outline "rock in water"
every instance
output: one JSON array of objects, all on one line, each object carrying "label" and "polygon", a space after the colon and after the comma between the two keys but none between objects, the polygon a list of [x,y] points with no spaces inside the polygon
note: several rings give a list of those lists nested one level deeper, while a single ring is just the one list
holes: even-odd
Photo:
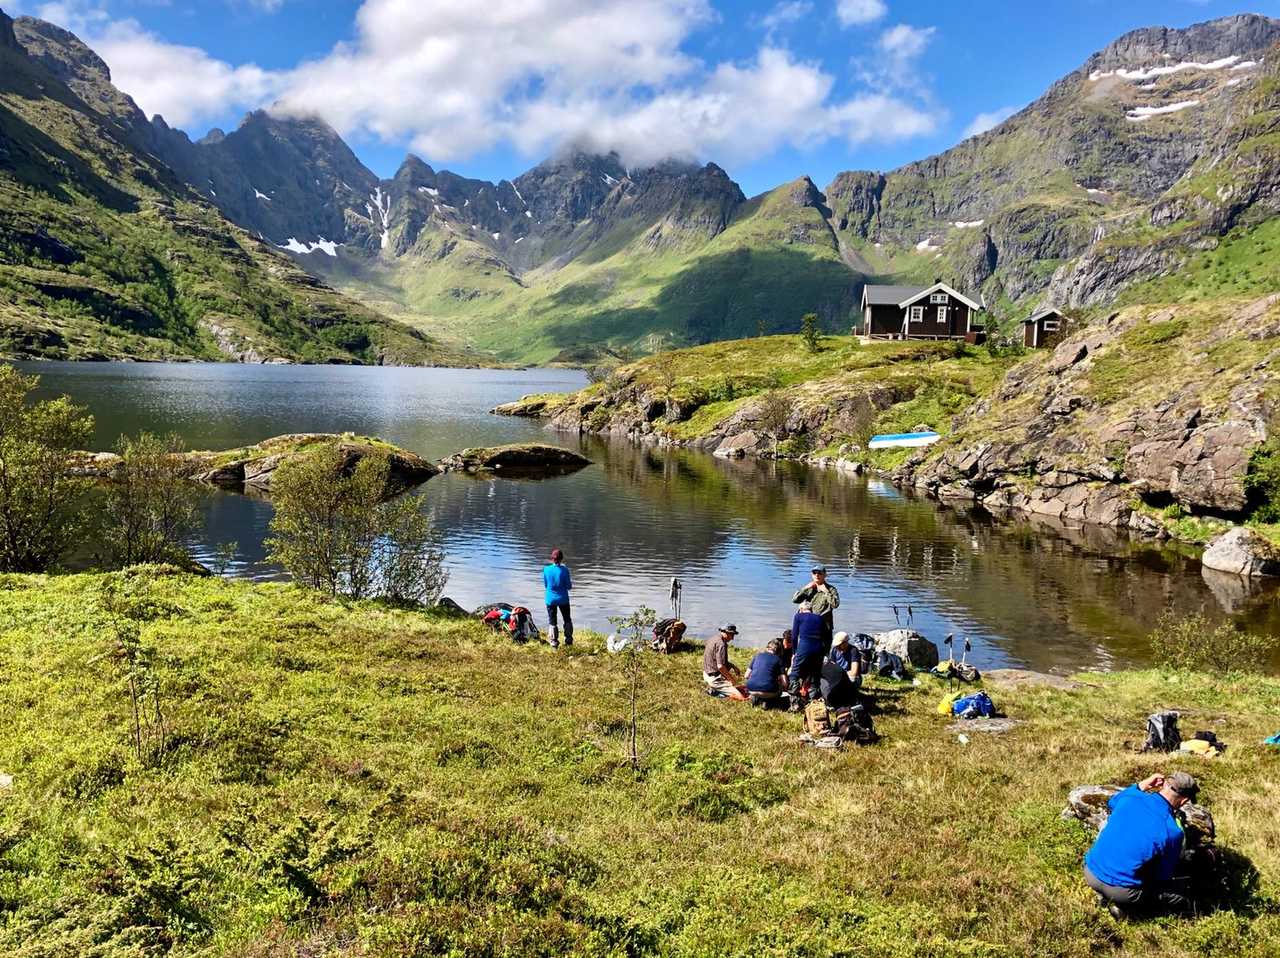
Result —
[{"label": "rock in water", "polygon": [[589,459],[573,451],[552,445],[529,443],[483,448],[469,448],[440,461],[440,468],[446,472],[489,473],[520,478],[541,478],[574,472],[591,464]]},{"label": "rock in water", "polygon": [[874,635],[876,651],[885,651],[896,655],[916,669],[931,669],[939,663],[939,653],[936,645],[919,633],[912,630],[899,629]]},{"label": "rock in water", "polygon": [[1243,527],[1236,527],[1211,542],[1202,557],[1202,564],[1208,569],[1245,576],[1271,576],[1280,575],[1280,552],[1267,540],[1253,530]]}]

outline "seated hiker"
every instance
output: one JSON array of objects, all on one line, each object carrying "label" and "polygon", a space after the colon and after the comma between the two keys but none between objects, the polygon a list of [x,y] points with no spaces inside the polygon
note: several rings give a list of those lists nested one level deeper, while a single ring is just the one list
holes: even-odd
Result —
[{"label": "seated hiker", "polygon": [[807,695],[816,694],[816,686],[826,652],[825,642],[826,624],[821,616],[814,612],[809,602],[805,601],[800,606],[793,619],[792,633],[797,643],[789,675],[789,688],[792,700],[792,708],[798,711]]},{"label": "seated hiker", "polygon": [[820,669],[819,684],[820,696],[828,708],[834,710],[859,705],[857,688],[846,670],[834,661],[828,660],[823,662]]},{"label": "seated hiker", "polygon": [[1097,839],[1084,858],[1083,870],[1086,883],[1106,902],[1113,915],[1118,918],[1166,913],[1186,914],[1191,908],[1191,901],[1172,881],[1183,850],[1184,834],[1174,813],[1196,797],[1199,787],[1189,773],[1179,771],[1171,775],[1155,774],[1115,795],[1108,802],[1110,814]]},{"label": "seated hiker", "polygon": [[860,688],[862,681],[862,654],[853,644],[851,636],[848,632],[842,631],[835,634],[833,644],[828,657],[829,661],[837,665],[847,673],[855,688]]},{"label": "seated hiker", "polygon": [[754,656],[749,665],[745,683],[745,687],[752,704],[765,706],[780,699],[786,688],[785,670],[781,656],[782,640],[775,637],[766,645],[765,649]]},{"label": "seated hiker", "polygon": [[706,642],[703,661],[704,679],[710,693],[717,696],[740,701],[747,700],[747,694],[739,685],[742,680],[741,672],[728,660],[728,645],[738,633],[737,627],[729,622],[720,627],[717,635]]},{"label": "seated hiker", "polygon": [[787,629],[782,632],[780,639],[781,648],[778,654],[782,662],[785,671],[789,671],[793,660],[795,649],[795,643],[791,629]]}]

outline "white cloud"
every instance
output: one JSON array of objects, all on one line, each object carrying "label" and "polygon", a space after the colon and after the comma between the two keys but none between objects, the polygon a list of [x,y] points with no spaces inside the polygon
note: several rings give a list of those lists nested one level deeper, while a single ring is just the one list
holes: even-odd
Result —
[{"label": "white cloud", "polygon": [[86,42],[108,63],[116,86],[133,96],[141,109],[149,115],[159,113],[172,125],[183,126],[219,117],[231,109],[252,108],[272,99],[283,86],[284,77],[252,65],[234,66],[214,58],[197,48],[171,44],[144,30],[133,20],[111,23],[103,32],[90,35]]},{"label": "white cloud", "polygon": [[813,4],[808,0],[784,0],[778,3],[767,13],[758,19],[758,23],[765,31],[772,32],[782,27],[798,22],[811,14],[813,9]]},{"label": "white cloud", "polygon": [[904,24],[899,24],[887,29],[879,38],[878,45],[883,53],[896,60],[908,60],[916,58],[922,54],[936,32],[936,27],[919,28]]},{"label": "white cloud", "polygon": [[[800,59],[767,36],[755,55],[743,61],[711,63],[687,54],[685,41],[716,18],[708,0],[428,0],[364,0],[356,15],[354,37],[319,58],[280,72],[227,63],[195,48],[170,44],[131,21],[91,23],[79,14],[86,39],[110,65],[117,83],[148,112],[160,112],[174,125],[194,124],[270,103],[280,112],[320,115],[343,134],[407,144],[433,162],[452,162],[485,150],[513,146],[531,158],[572,143],[619,151],[636,163],[675,155],[732,162],[755,160],[785,146],[801,148],[835,140],[855,144],[921,135],[936,129],[940,116],[916,87],[865,84],[837,93],[835,77],[821,64]],[[881,60],[891,64],[928,44],[933,28],[892,27],[881,40]],[[801,19],[812,11],[812,0],[783,0],[771,9],[765,28]],[[102,0],[80,0],[83,12]]]},{"label": "white cloud", "polygon": [[887,14],[887,6],[884,0],[837,0],[836,7],[837,17],[845,27],[875,22]]},{"label": "white cloud", "polygon": [[991,111],[978,113],[964,131],[963,138],[970,138],[986,132],[1001,124],[1020,109],[1015,106],[1005,106]]}]

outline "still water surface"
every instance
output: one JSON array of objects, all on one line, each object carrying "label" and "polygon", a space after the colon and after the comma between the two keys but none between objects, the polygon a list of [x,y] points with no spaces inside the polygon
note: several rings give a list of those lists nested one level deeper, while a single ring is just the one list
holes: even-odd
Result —
[{"label": "still water surface", "polygon": [[[746,645],[759,645],[790,623],[790,597],[815,561],[826,563],[842,596],[837,627],[868,632],[891,628],[912,609],[913,626],[938,642],[946,632],[971,636],[979,667],[1016,665],[1048,670],[1121,667],[1146,661],[1145,636],[1162,610],[1237,616],[1255,628],[1279,632],[1274,594],[1207,572],[1185,554],[1130,541],[1105,530],[1069,530],[992,518],[905,495],[886,483],[788,463],[724,462],[702,454],[560,435],[550,440],[585,452],[596,464],[574,475],[540,482],[441,476],[426,484],[420,497],[445,537],[451,578],[445,592],[468,608],[499,599],[530,606],[542,621],[540,569],[552,546],[564,548],[573,572],[575,622],[607,631],[607,617],[645,604],[665,613],[671,576],[685,583],[683,615],[699,638],[725,619],[737,623]],[[30,363],[22,368],[41,375],[43,395],[67,393],[96,416],[95,449],[110,449],[119,434],[143,429],[180,433],[190,448],[225,449],[287,432],[348,431],[381,437],[434,459],[468,446],[549,438],[539,423],[488,415],[493,406],[528,393],[579,388],[585,382],[578,372],[557,370],[507,371],[238,365]],[[264,578],[279,575],[265,560],[262,542],[272,512],[269,503],[229,493],[211,493],[206,504],[207,529],[192,551],[206,559],[217,542],[238,542],[237,574]]]}]

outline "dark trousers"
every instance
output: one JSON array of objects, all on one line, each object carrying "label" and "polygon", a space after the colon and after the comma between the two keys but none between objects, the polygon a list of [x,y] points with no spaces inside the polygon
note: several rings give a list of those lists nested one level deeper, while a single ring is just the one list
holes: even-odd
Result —
[{"label": "dark trousers", "polygon": [[1172,914],[1185,915],[1192,911],[1190,899],[1172,883],[1149,883],[1138,887],[1116,886],[1105,883],[1094,875],[1086,865],[1083,870],[1086,883],[1109,903],[1116,905],[1125,912],[1135,916],[1148,916],[1160,914]]},{"label": "dark trousers", "polygon": [[816,695],[824,659],[821,654],[813,654],[802,657],[797,657],[793,661],[789,677],[789,691],[793,701],[800,701],[802,687],[807,681],[810,686],[810,696]]},{"label": "dark trousers", "polygon": [[551,630],[551,638],[552,644],[556,644],[558,640],[557,611],[562,615],[564,628],[565,644],[572,645],[573,639],[573,626],[570,605],[567,601],[563,603],[550,604],[546,606],[548,618]]}]

